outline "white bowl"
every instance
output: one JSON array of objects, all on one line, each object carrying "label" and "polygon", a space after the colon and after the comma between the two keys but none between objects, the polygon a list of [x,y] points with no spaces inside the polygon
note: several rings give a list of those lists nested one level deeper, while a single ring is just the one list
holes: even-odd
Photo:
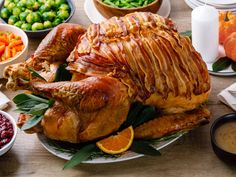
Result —
[{"label": "white bowl", "polygon": [[11,124],[12,122],[14,134],[10,142],[4,146],[0,149],[0,156],[4,154],[8,151],[10,150],[14,143],[16,138],[17,132],[17,128],[15,120],[11,115],[5,112],[0,110],[0,114],[4,115],[9,121],[10,119]]},{"label": "white bowl", "polygon": [[19,28],[12,25],[4,24],[0,24],[0,32],[2,31],[6,31],[11,32],[21,37],[22,40],[25,47],[24,48],[19,54],[12,58],[3,62],[0,62],[0,78],[3,78],[3,72],[5,67],[9,65],[17,63],[22,62],[26,59],[28,51],[28,38],[25,32]]}]

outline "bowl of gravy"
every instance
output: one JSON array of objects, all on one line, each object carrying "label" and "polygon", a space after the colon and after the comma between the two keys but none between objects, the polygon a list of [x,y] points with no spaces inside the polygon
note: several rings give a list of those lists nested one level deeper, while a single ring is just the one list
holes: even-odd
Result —
[{"label": "bowl of gravy", "polygon": [[230,165],[236,164],[236,113],[229,113],[231,114],[227,114],[215,120],[212,125],[210,130],[212,147],[215,153],[219,158],[225,162],[232,164]]}]

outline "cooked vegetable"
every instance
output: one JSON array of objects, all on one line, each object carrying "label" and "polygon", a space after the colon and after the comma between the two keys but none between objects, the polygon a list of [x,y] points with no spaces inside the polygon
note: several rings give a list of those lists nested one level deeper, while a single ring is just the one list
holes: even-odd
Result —
[{"label": "cooked vegetable", "polygon": [[18,36],[13,33],[9,32],[0,32],[0,62],[5,61],[9,59],[10,59],[15,56],[20,52],[23,50],[24,46],[22,39]]},{"label": "cooked vegetable", "polygon": [[50,28],[54,26],[56,26],[64,21],[69,17],[70,13],[70,7],[67,2],[66,0],[5,0],[4,5],[0,12],[1,17],[9,24],[14,25],[24,30],[30,30],[35,31]]},{"label": "cooked vegetable", "polygon": [[121,8],[133,8],[138,7],[145,6],[153,2],[155,0],[102,0],[103,3],[104,1],[104,3],[114,7]]}]

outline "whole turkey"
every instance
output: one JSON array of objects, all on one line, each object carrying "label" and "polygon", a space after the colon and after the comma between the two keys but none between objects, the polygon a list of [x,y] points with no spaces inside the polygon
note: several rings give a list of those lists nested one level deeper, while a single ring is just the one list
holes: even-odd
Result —
[{"label": "whole turkey", "polygon": [[[201,105],[207,100],[211,90],[210,79],[206,66],[201,57],[194,49],[189,38],[180,35],[175,28],[171,20],[160,17],[156,14],[141,12],[137,12],[121,17],[114,17],[99,24],[93,24],[88,27],[87,31],[79,25],[71,24],[63,24],[54,29],[42,42],[34,55],[24,63],[13,65],[5,68],[5,76],[8,80],[7,87],[11,89],[28,89],[34,93],[41,94],[56,100],[55,104],[45,112],[44,119],[29,132],[43,132],[48,138],[76,143],[95,140],[108,135],[118,130],[126,118],[132,103],[139,102],[145,105],[155,106],[159,113],[156,118],[135,128],[135,138],[158,138],[185,129],[191,129],[208,120],[210,116],[209,111]],[[54,82],[55,72],[58,67],[58,63],[68,63],[67,69],[73,74],[71,81]],[[29,67],[33,68],[46,78],[46,81],[39,80],[29,73]],[[21,126],[31,116],[21,115],[17,125]]]}]

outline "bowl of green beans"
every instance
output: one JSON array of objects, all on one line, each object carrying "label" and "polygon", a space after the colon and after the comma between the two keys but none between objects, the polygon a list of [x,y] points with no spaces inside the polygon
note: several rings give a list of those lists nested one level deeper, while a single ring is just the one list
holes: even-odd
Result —
[{"label": "bowl of green beans", "polygon": [[141,12],[149,12],[156,13],[159,9],[161,5],[163,0],[93,0],[96,8],[105,18],[109,18],[115,16],[123,16],[129,13],[136,12],[136,11]]}]

